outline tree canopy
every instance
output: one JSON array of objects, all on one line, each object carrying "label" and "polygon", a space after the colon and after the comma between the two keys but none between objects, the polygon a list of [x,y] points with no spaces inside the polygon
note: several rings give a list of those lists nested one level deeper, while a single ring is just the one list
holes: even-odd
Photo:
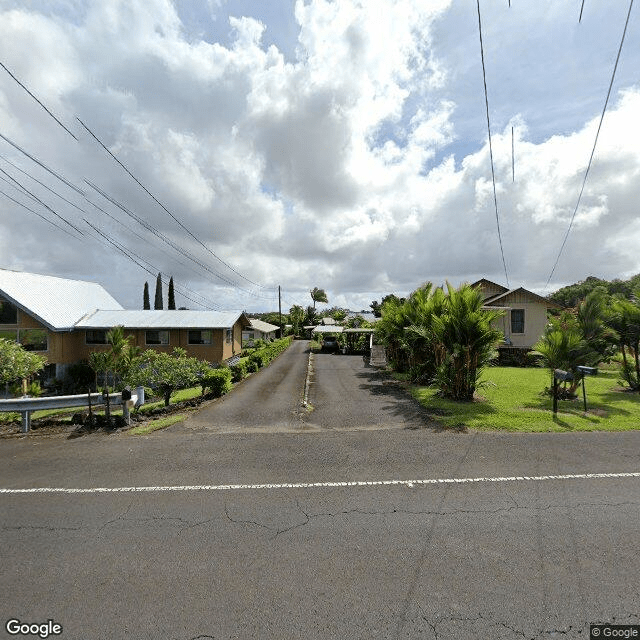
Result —
[{"label": "tree canopy", "polygon": [[46,361],[44,357],[26,350],[21,345],[14,341],[0,338],[0,383],[4,384],[31,377],[45,367]]},{"label": "tree canopy", "polygon": [[316,302],[321,302],[328,303],[328,300],[326,292],[324,290],[317,287],[314,287],[310,292],[311,297],[313,302],[313,307],[315,311]]}]

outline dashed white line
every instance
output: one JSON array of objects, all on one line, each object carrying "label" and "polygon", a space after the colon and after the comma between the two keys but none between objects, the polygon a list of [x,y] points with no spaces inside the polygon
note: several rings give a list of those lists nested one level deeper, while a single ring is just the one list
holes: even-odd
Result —
[{"label": "dashed white line", "polygon": [[496,477],[456,478],[444,478],[400,480],[346,481],[301,483],[236,484],[218,485],[201,485],[109,487],[74,488],[55,487],[17,488],[0,488],[0,494],[76,494],[109,493],[166,492],[212,491],[267,490],[292,489],[335,488],[389,486],[404,486],[411,489],[417,486],[450,484],[557,481],[574,480],[640,478],[640,472],[622,472],[618,473],[596,473],[553,475]]}]

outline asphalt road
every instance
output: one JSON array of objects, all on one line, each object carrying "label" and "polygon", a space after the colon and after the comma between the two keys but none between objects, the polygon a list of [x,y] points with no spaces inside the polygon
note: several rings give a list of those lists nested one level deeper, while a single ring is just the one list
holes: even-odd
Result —
[{"label": "asphalt road", "polygon": [[[312,354],[309,364],[309,341],[295,341],[291,347],[266,368],[250,376],[230,394],[194,414],[184,423],[171,427],[170,431],[230,433],[250,432],[301,432],[313,430],[335,430],[413,428],[438,428],[421,406],[390,378],[364,362],[362,356],[340,355],[326,353]],[[308,409],[302,407],[307,371],[309,372]]]},{"label": "asphalt road", "polygon": [[[640,581],[640,477],[593,477],[590,474],[640,471],[640,434],[436,434],[427,430],[367,431],[257,434],[157,433],[144,437],[95,435],[75,440],[26,438],[0,441],[0,488],[61,487],[84,489],[86,493],[0,493],[0,542],[3,553],[0,616],[25,621],[54,620],[62,624],[64,640],[144,638],[192,639],[253,638],[501,638],[587,638],[589,622],[639,623]],[[476,479],[463,483],[338,486],[341,481]],[[116,492],[95,491],[101,487],[127,489]]]},{"label": "asphalt road", "polygon": [[3,630],[7,619],[36,623],[51,620],[63,626],[63,640],[124,639],[412,639],[587,639],[590,623],[640,624],[640,432],[541,434],[439,433],[397,386],[386,384],[357,357],[314,355],[309,413],[299,409],[307,362],[306,343],[298,342],[275,362],[181,426],[143,436],[98,433],[70,440],[60,436],[29,436],[0,440],[0,594],[0,637],[15,638]]}]

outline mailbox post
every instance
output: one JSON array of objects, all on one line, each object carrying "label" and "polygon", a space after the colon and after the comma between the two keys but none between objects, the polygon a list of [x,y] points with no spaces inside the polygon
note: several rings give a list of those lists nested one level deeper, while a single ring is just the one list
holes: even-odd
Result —
[{"label": "mailbox post", "polygon": [[555,369],[554,372],[553,395],[553,412],[555,416],[557,413],[557,407],[558,385],[558,381],[573,381],[573,373],[558,369]]},{"label": "mailbox post", "polygon": [[577,370],[583,374],[582,380],[583,400],[584,404],[584,408],[585,414],[587,411],[587,403],[585,383],[585,377],[588,375],[597,375],[598,369],[594,367],[578,366]]}]

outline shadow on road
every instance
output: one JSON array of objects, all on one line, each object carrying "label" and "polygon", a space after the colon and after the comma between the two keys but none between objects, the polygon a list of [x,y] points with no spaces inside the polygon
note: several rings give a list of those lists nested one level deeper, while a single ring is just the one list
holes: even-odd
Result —
[{"label": "shadow on road", "polygon": [[445,411],[439,408],[423,406],[419,401],[412,397],[405,383],[399,381],[392,377],[388,372],[372,367],[365,363],[365,369],[354,374],[364,382],[358,386],[374,396],[388,400],[388,404],[383,405],[383,409],[393,415],[401,418],[408,423],[405,428],[410,430],[423,429],[429,429],[435,432],[466,432],[466,427],[462,425],[448,426],[438,421],[438,417],[446,415]]}]

